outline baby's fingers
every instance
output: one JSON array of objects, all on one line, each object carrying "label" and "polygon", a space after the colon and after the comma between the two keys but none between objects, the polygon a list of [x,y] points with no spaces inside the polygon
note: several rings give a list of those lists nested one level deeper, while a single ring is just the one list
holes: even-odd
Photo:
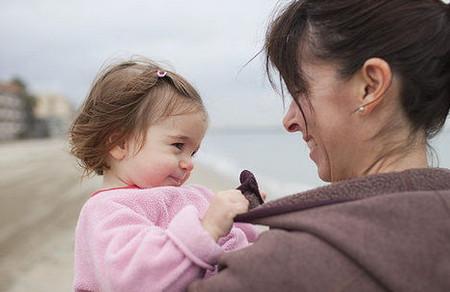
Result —
[{"label": "baby's fingers", "polygon": [[244,198],[235,203],[235,214],[241,214],[247,212],[249,208],[249,202],[246,198],[242,196]]}]

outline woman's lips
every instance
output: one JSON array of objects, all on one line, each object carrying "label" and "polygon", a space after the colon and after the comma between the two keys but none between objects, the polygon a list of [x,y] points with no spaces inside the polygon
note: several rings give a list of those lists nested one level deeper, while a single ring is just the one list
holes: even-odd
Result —
[{"label": "woman's lips", "polygon": [[314,141],[315,140],[309,139],[311,140],[307,141],[307,145],[310,150],[313,150],[311,149],[315,148],[316,144]]},{"label": "woman's lips", "polygon": [[315,161],[315,150],[317,146],[317,145],[315,141],[311,136],[306,136],[308,137],[304,137],[304,139],[310,151],[310,153],[309,155],[312,160]]},{"label": "woman's lips", "polygon": [[312,150],[316,145],[316,144],[313,138],[309,135],[308,136],[304,136],[303,138],[307,145],[310,150]]}]

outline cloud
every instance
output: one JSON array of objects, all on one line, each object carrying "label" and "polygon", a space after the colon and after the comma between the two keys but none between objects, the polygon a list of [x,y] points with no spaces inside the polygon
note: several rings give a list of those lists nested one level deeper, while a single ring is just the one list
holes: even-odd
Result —
[{"label": "cloud", "polygon": [[3,2],[0,14],[0,36],[3,44],[0,48],[0,79],[8,79],[14,76],[21,76],[35,92],[55,92],[64,94],[75,104],[80,104],[99,68],[108,60],[116,58],[126,58],[138,54],[168,64],[195,84],[203,94],[214,124],[221,126],[234,125],[271,125],[280,122],[282,104],[265,80],[261,58],[257,58],[249,65],[243,68],[244,64],[261,48],[267,22],[277,1],[246,0],[216,1],[199,0],[193,1],[172,0],[168,1],[131,0],[127,1],[81,0],[64,1],[48,0],[18,0]]}]

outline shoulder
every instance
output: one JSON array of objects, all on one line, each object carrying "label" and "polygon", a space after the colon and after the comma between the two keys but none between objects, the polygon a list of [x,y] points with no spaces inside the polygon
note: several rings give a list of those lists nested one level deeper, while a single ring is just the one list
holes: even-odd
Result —
[{"label": "shoulder", "polygon": [[[271,231],[262,236],[252,247],[257,249],[262,253],[266,250],[288,262],[291,267],[301,271],[309,279],[316,279],[312,274],[320,274],[327,280],[337,283],[358,281],[357,285],[371,283],[371,279],[393,290],[412,291],[415,287],[422,291],[439,291],[443,286],[450,287],[450,280],[441,276],[448,273],[450,261],[447,242],[450,229],[448,224],[450,200],[450,190],[416,191],[393,193],[293,212],[267,218],[267,222],[274,228],[281,229]],[[326,273],[330,268],[334,273]],[[428,273],[432,270],[437,272],[433,274]],[[368,280],[358,282],[363,278]],[[322,288],[317,291],[327,291]],[[289,257],[281,250],[285,250]]]},{"label": "shoulder", "polygon": [[200,195],[204,196],[208,198],[212,197],[215,194],[210,189],[204,186],[196,184],[191,184],[193,185],[187,185],[180,187],[183,188],[190,192],[196,193]]},{"label": "shoulder", "polygon": [[195,185],[196,186],[181,186],[179,187],[167,186],[143,189],[135,188],[124,188],[112,189],[96,192],[95,195],[88,199],[82,209],[82,214],[85,213],[111,212],[120,209],[127,209],[136,212],[146,214],[151,210],[151,214],[156,210],[165,210],[172,213],[186,205],[195,205],[199,210],[203,210],[208,204],[209,199],[212,195],[211,191],[204,187]]},{"label": "shoulder", "polygon": [[[358,286],[363,291],[377,291],[374,283],[368,281],[368,276],[351,260],[337,250],[330,246],[324,241],[310,234],[302,232],[293,232],[281,230],[270,230],[263,233],[254,244],[246,248],[231,253],[227,253],[220,259],[219,264],[223,269],[219,274],[209,279],[194,283],[189,291],[206,291],[213,290],[219,287],[226,291],[345,291],[357,291],[348,289]],[[376,290],[363,290],[370,287]]]},{"label": "shoulder", "polygon": [[91,196],[87,202],[93,203],[111,201],[120,202],[124,202],[142,199],[146,200],[150,200],[158,198],[175,196],[174,197],[190,196],[194,195],[201,196],[211,196],[212,192],[205,187],[198,185],[187,185],[179,187],[169,186],[165,186],[149,188],[138,188],[134,187],[126,188],[117,188],[97,191]]}]

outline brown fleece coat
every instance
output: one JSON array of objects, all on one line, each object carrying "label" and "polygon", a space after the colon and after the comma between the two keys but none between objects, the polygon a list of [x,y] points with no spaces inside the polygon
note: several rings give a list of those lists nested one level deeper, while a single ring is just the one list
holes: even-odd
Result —
[{"label": "brown fleece coat", "polygon": [[189,291],[326,291],[406,291],[450,291],[450,169],[415,169],[401,172],[376,175],[348,180],[287,197],[262,205],[238,217],[238,221],[270,226],[251,247],[223,255],[219,261],[220,273],[207,279],[196,281],[189,287]]}]

